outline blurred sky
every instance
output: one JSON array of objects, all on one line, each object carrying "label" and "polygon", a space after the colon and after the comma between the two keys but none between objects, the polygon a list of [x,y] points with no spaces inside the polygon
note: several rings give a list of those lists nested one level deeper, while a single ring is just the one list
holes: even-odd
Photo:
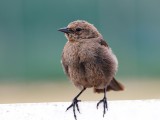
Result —
[{"label": "blurred sky", "polygon": [[72,21],[79,19],[86,20],[95,25],[102,34],[117,56],[119,61],[119,70],[116,76],[138,78],[136,77],[159,78],[160,76],[160,37],[160,0],[64,0],[1,0],[0,3],[0,81],[9,80],[15,81],[18,80],[44,80],[42,79],[55,80],[65,78],[60,62],[62,49],[66,42],[66,39],[63,34],[56,30],[65,26]]}]

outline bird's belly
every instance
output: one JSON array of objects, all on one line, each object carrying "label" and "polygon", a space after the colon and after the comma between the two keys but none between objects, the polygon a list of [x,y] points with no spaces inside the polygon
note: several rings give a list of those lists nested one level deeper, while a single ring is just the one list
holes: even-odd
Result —
[{"label": "bird's belly", "polygon": [[[94,55],[92,51],[96,51],[97,50],[93,50],[89,47],[84,47],[83,51],[81,50],[80,52],[77,48],[79,47],[71,46],[70,45],[69,50],[66,50],[65,49],[64,55],[65,61],[68,66],[68,71],[70,80],[74,83],[75,86],[81,89],[85,87],[87,88],[92,87],[98,88],[103,88],[110,83],[111,80],[115,74],[117,67],[117,60],[115,56],[113,55],[111,50],[106,51],[105,56],[106,60],[100,59],[100,61],[95,53]],[[105,63],[108,63],[106,67],[103,67],[107,64]],[[72,51],[74,52],[69,52],[70,49]]]},{"label": "bird's belly", "polygon": [[93,87],[93,82],[88,80],[86,76],[85,71],[82,70],[78,67],[80,66],[70,66],[69,69],[70,76],[70,80],[72,81],[74,85],[80,89],[84,88],[85,87],[86,88]]},{"label": "bird's belly", "polygon": [[70,79],[74,84],[77,87],[81,89],[85,87],[86,88],[94,87],[99,88],[104,88],[105,85],[106,87],[106,82],[104,81],[106,81],[105,77],[103,73],[100,69],[93,67],[95,66],[89,65],[90,66],[86,65],[85,68],[85,70],[82,70],[79,66],[69,67]]}]

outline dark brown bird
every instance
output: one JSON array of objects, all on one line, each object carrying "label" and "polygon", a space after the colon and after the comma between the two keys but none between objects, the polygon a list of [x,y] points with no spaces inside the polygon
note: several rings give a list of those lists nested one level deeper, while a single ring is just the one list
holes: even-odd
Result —
[{"label": "dark brown bird", "polygon": [[111,49],[108,45],[104,40],[102,36],[95,27],[91,24],[83,20],[76,20],[78,21],[71,22],[67,27],[59,29],[59,31],[64,32],[66,37],[68,41],[64,47],[62,55],[62,64],[65,72],[74,85],[80,89],[81,91],[73,100],[71,105],[67,108],[67,110],[73,107],[73,111],[75,119],[77,119],[76,116],[76,112],[75,108],[79,112],[78,102],[81,101],[77,99],[86,88],[90,88],[93,87],[95,93],[104,93],[104,98],[97,103],[97,110],[100,103],[103,103],[104,110],[103,113],[103,117],[106,112],[107,106],[106,90],[107,91],[111,90],[118,91],[123,90],[124,88],[122,84],[117,81],[114,77],[116,73],[118,66],[118,62],[116,57],[113,53]]}]

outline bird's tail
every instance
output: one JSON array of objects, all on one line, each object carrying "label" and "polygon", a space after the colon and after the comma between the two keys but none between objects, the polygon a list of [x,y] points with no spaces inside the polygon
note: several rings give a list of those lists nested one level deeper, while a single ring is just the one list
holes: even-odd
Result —
[{"label": "bird's tail", "polygon": [[[108,87],[107,86],[107,91],[113,90],[114,91],[120,91],[124,90],[124,86],[114,78],[113,78],[110,83]],[[94,88],[94,92],[99,93],[105,92],[104,91],[103,89],[98,89]]]}]

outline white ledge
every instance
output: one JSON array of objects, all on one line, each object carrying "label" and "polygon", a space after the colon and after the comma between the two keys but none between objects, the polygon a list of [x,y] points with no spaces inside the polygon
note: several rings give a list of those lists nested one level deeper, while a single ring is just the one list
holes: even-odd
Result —
[{"label": "white ledge", "polygon": [[[79,103],[80,110],[81,114],[77,112],[77,119],[80,120],[160,120],[160,100],[124,100],[120,101],[109,101],[108,104],[109,109],[106,113],[104,119],[103,116],[103,112],[102,103],[97,111],[96,107],[97,101],[91,102],[86,102],[84,101]],[[52,103],[28,103],[8,104],[0,104],[0,120],[74,120],[73,113],[72,109],[68,110],[67,112],[65,111],[67,107],[72,103],[69,102],[56,102]]]}]

